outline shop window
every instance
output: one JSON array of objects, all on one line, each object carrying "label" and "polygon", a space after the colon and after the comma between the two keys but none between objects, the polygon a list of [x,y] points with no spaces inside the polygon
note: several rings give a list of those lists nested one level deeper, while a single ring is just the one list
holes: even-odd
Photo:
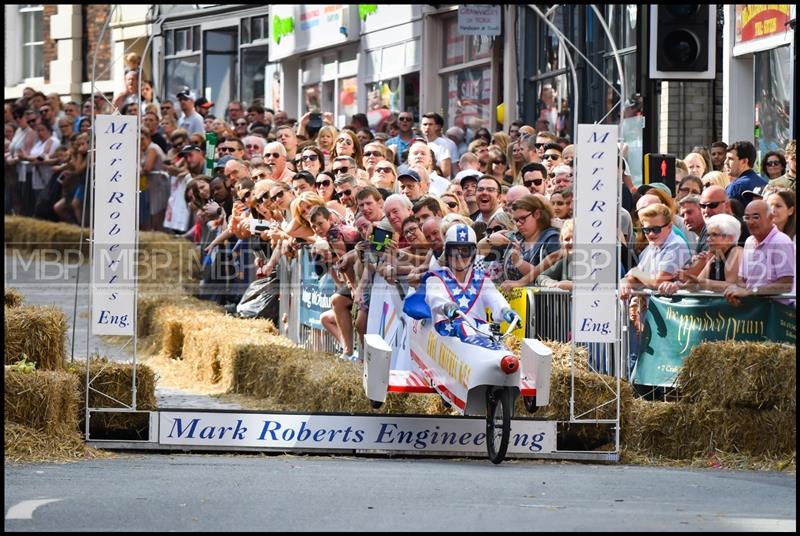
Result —
[{"label": "shop window", "polygon": [[444,94],[444,100],[447,104],[447,116],[444,122],[449,126],[458,126],[466,130],[474,131],[482,127],[491,128],[491,89],[492,73],[491,66],[482,67],[472,68],[450,73],[445,76]]},{"label": "shop window", "polygon": [[238,53],[237,49],[238,35],[238,27],[205,31],[204,55],[204,76],[205,82],[203,87],[207,90],[203,95],[216,104],[212,110],[226,110],[228,102],[235,99],[237,92]]},{"label": "shop window", "polygon": [[249,104],[255,99],[265,99],[266,82],[272,83],[272,80],[267,80],[268,53],[266,45],[253,47],[242,48],[241,73],[241,100]]},{"label": "shop window", "polygon": [[22,78],[28,78],[43,77],[43,48],[44,42],[42,25],[43,25],[43,5],[22,5],[19,9],[22,25]]},{"label": "shop window", "polygon": [[792,93],[792,82],[793,66],[791,48],[787,46],[784,46],[755,54],[755,103],[761,135],[756,141],[757,148],[762,154],[772,150],[783,150],[790,137],[790,101]]},{"label": "shop window", "polygon": [[302,102],[300,114],[311,111],[333,112],[335,125],[342,127],[346,125],[352,114],[358,111],[357,98],[358,88],[356,83],[358,70],[357,48],[355,46],[320,56],[311,56],[303,59],[301,64],[302,96]]},{"label": "shop window", "polygon": [[268,14],[250,17],[245,17],[240,20],[239,29],[240,55],[240,92],[239,99],[249,105],[256,99],[261,99],[266,107],[273,107],[276,92],[279,96],[279,89],[276,85],[275,73],[277,66],[268,62]]},{"label": "shop window", "polygon": [[200,25],[188,27],[169,29],[165,29],[164,33],[165,55],[165,78],[162,90],[162,97],[175,101],[175,96],[177,92],[187,87],[194,92],[196,97],[203,96],[202,92],[200,43]]}]

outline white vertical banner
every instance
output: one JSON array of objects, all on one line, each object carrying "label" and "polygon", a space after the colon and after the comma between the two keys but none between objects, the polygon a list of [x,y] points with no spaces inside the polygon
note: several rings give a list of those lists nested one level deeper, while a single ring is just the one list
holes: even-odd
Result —
[{"label": "white vertical banner", "polygon": [[94,218],[92,273],[92,334],[134,336],[136,267],[137,210],[138,153],[137,116],[97,115],[95,121],[95,176],[93,212]]},{"label": "white vertical banner", "polygon": [[578,128],[575,159],[577,166],[575,201],[575,214],[581,214],[575,218],[574,243],[573,333],[575,342],[614,342],[617,337],[617,288],[619,276],[619,261],[617,257],[619,191],[618,164],[618,125],[580,124]]}]

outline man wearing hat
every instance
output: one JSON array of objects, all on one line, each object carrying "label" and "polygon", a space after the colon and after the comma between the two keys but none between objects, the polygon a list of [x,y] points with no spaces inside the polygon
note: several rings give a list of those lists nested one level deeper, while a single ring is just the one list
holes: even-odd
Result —
[{"label": "man wearing hat", "polygon": [[406,172],[402,173],[397,177],[400,184],[400,190],[401,194],[407,197],[413,204],[428,192],[428,178],[427,171],[420,166],[414,166],[410,167]]},{"label": "man wearing hat", "polygon": [[461,186],[463,192],[463,196],[468,208],[468,210],[471,215],[475,215],[478,211],[478,203],[476,195],[477,185],[479,180],[482,175],[478,170],[472,169],[466,169],[457,173],[452,182]]},{"label": "man wearing hat", "polygon": [[215,104],[204,97],[200,97],[194,102],[195,109],[204,119],[207,117],[211,109]]},{"label": "man wearing hat", "polygon": [[193,176],[203,175],[205,170],[205,154],[203,150],[200,146],[194,144],[190,144],[182,147],[178,154],[185,159],[187,172]]},{"label": "man wearing hat", "polygon": [[177,98],[183,114],[178,123],[179,128],[183,128],[190,134],[199,133],[205,136],[205,131],[203,117],[195,111],[194,98],[188,88],[177,93]]}]

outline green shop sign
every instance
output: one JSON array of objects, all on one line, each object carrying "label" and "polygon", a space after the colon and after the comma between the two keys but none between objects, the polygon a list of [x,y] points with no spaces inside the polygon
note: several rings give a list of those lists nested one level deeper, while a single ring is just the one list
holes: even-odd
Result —
[{"label": "green shop sign", "polygon": [[377,4],[360,4],[359,7],[359,16],[362,21],[366,20],[367,16],[373,14],[377,12],[378,6]]},{"label": "green shop sign", "polygon": [[796,344],[796,309],[769,299],[748,298],[743,300],[741,307],[734,307],[722,298],[666,298],[650,297],[644,325],[639,342],[639,355],[632,377],[633,383],[656,386],[673,386],[685,359],[690,353],[693,347],[705,341],[770,341]]},{"label": "green shop sign", "polygon": [[295,25],[294,24],[294,18],[290,17],[282,18],[278,16],[273,16],[272,23],[272,33],[276,44],[279,44],[281,39],[285,36],[294,32]]}]

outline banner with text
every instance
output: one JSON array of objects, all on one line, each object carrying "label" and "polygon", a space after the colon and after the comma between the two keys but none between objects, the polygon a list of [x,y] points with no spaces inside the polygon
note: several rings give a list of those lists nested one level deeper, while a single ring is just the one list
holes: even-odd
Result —
[{"label": "banner with text", "polygon": [[301,324],[317,329],[323,329],[320,320],[320,315],[331,308],[331,300],[336,289],[333,279],[326,271],[320,275],[323,265],[313,260],[309,247],[304,247],[298,251],[301,273],[301,293],[299,303],[299,315]]},{"label": "banner with text", "polygon": [[640,352],[632,378],[633,383],[657,386],[672,386],[685,360],[694,346],[705,341],[767,341],[784,342],[795,345],[796,309],[769,299],[744,299],[741,307],[734,307],[722,298],[684,298],[674,302],[672,298],[650,297],[643,330],[640,336]]},{"label": "banner with text", "polygon": [[95,119],[95,162],[93,211],[94,233],[91,285],[92,293],[92,333],[98,335],[134,336],[135,307],[137,218],[137,165],[139,158],[138,149],[137,116],[97,115]]},{"label": "banner with text", "polygon": [[[486,422],[484,418],[455,417],[416,417],[377,415],[310,415],[225,412],[220,413],[181,411],[160,411],[159,416],[159,443],[165,445],[269,448],[274,449],[354,450],[399,451],[425,453],[486,454]],[[556,449],[556,421],[512,420],[508,455],[553,453]]]},{"label": "banner with text", "polygon": [[617,255],[618,211],[618,193],[620,181],[618,177],[618,127],[613,125],[580,124],[578,128],[575,160],[577,164],[576,176],[582,178],[576,183],[575,202],[575,214],[584,214],[579,218],[575,218],[573,270],[574,277],[573,308],[573,333],[576,342],[614,342],[617,337],[618,308],[617,289],[619,274]]}]

